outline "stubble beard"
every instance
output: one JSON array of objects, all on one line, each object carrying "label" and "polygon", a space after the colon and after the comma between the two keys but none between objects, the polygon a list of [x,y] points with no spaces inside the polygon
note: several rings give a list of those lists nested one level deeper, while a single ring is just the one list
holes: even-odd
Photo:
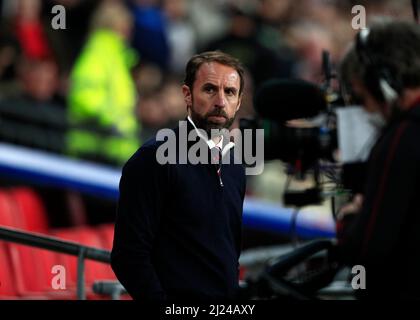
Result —
[{"label": "stubble beard", "polygon": [[[214,109],[203,116],[195,112],[194,108],[195,107],[191,106],[189,107],[190,111],[191,117],[193,121],[197,128],[204,130],[207,134],[209,138],[213,138],[212,131],[219,131],[223,129],[229,130],[233,123],[236,115],[232,116],[234,117],[229,118],[225,111],[221,108]],[[220,116],[225,118],[227,120],[223,123],[219,123],[211,122],[208,118],[212,116]]]}]

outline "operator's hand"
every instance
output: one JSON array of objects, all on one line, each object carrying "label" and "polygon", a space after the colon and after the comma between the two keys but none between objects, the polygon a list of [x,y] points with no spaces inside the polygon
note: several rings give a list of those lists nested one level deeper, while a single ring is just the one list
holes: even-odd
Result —
[{"label": "operator's hand", "polygon": [[351,202],[348,203],[343,206],[339,211],[337,215],[337,220],[341,220],[347,215],[353,214],[357,214],[361,211],[363,203],[363,195],[361,194],[356,194]]}]

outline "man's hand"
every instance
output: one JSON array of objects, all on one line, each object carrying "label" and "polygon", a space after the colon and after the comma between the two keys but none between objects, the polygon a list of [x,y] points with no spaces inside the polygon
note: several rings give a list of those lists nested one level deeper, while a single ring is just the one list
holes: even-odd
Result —
[{"label": "man's hand", "polygon": [[363,195],[361,194],[356,194],[351,202],[348,203],[343,206],[339,211],[337,215],[337,220],[340,221],[347,215],[352,214],[358,214],[361,210],[363,203]]}]

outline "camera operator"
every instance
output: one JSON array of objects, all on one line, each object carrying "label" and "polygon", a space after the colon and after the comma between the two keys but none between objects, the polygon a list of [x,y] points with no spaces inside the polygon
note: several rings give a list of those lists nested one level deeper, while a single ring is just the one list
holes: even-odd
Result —
[{"label": "camera operator", "polygon": [[351,87],[352,97],[357,99],[374,117],[382,119],[384,124],[381,135],[370,154],[364,194],[355,196],[352,202],[342,208],[337,218],[338,259],[349,266],[360,265],[364,266],[366,271],[366,290],[357,290],[356,295],[360,298],[399,298],[403,299],[420,298],[420,141],[420,26],[412,23],[395,21],[375,24],[369,29],[362,30],[357,36],[355,43],[343,60],[341,67],[341,76]]}]

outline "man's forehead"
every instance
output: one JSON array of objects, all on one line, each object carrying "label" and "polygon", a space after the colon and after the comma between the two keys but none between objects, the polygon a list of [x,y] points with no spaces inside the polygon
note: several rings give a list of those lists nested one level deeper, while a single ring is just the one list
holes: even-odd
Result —
[{"label": "man's forehead", "polygon": [[239,75],[237,71],[232,67],[216,62],[206,62],[201,65],[198,70],[196,76],[196,82],[218,82],[220,81],[229,83],[231,85],[235,85],[239,87],[240,81]]}]

